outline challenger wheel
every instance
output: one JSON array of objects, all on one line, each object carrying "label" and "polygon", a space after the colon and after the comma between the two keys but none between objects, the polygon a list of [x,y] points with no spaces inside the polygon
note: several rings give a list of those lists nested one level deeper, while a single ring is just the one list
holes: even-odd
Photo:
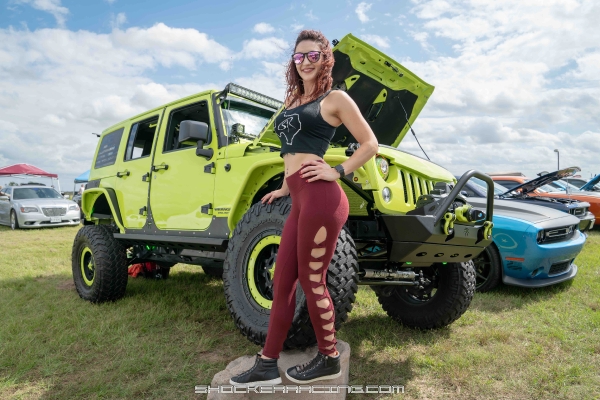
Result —
[{"label": "challenger wheel", "polygon": [[499,252],[494,244],[492,243],[483,250],[478,257],[472,260],[475,266],[476,280],[476,292],[486,292],[495,288],[500,282],[502,274],[502,264]]},{"label": "challenger wheel", "polygon": [[[229,242],[223,269],[224,284],[227,306],[235,322],[242,334],[255,344],[263,346],[265,343],[273,297],[273,276],[281,235],[285,221],[291,209],[291,199],[287,196],[275,200],[270,204],[255,203],[238,223],[232,237]],[[349,233],[344,226],[338,238],[337,246],[327,272],[327,285],[335,310],[335,330],[338,331],[352,309],[358,287],[358,267],[356,249]],[[316,343],[316,337],[310,320],[306,298],[299,282],[296,285],[296,310],[283,349],[305,348]]]},{"label": "challenger wheel", "polygon": [[87,225],[80,229],[75,238],[72,251],[72,267],[73,277],[76,289],[81,298],[95,303],[116,300],[124,296],[128,279],[126,254],[125,249],[118,240],[114,238],[110,229],[104,226]]},{"label": "challenger wheel", "polygon": [[382,307],[390,317],[408,327],[422,329],[434,329],[443,327],[448,325],[460,317],[466,310],[470,304],[475,290],[475,273],[472,261],[461,263],[435,264],[430,267],[414,268],[415,272],[422,273],[426,283],[421,286],[424,288],[404,286],[372,286]]}]

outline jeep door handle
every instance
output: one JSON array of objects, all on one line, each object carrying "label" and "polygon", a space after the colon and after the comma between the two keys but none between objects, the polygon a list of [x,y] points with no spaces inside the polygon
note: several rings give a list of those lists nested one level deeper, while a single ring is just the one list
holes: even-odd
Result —
[{"label": "jeep door handle", "polygon": [[154,172],[160,170],[168,170],[169,166],[165,164],[161,165],[153,165],[151,169]]},{"label": "jeep door handle", "polygon": [[128,176],[130,175],[130,171],[126,170],[122,172],[117,172],[116,176],[119,178],[122,178],[124,176]]}]

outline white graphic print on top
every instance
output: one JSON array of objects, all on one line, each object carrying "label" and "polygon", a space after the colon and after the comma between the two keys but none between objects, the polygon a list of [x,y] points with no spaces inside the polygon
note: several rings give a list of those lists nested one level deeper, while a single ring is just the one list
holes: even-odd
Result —
[{"label": "white graphic print on top", "polygon": [[279,123],[275,131],[281,140],[282,135],[285,136],[286,142],[289,146],[292,144],[294,136],[301,130],[301,123],[298,114],[292,114],[288,115],[286,110],[282,115],[286,118],[280,123]]}]

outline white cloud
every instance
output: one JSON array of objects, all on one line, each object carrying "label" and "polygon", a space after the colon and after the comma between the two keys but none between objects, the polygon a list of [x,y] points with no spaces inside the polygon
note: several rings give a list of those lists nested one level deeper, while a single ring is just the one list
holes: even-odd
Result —
[{"label": "white cloud", "polygon": [[297,24],[295,23],[291,25],[291,27],[292,31],[296,32],[302,30],[304,26],[303,24]]},{"label": "white cloud", "polygon": [[125,13],[119,13],[115,15],[113,14],[111,17],[111,25],[113,29],[118,29],[124,24],[128,21],[127,20]]},{"label": "white cloud", "polygon": [[[526,174],[533,175],[543,169],[552,170],[557,165],[553,148],[561,149],[561,166],[576,165],[581,167],[585,176],[600,171],[598,151],[591,149],[598,144],[600,120],[600,89],[597,84],[600,67],[600,32],[596,26],[600,16],[600,3],[583,0],[564,0],[523,2],[515,0],[499,2],[470,2],[433,0],[419,2],[413,11],[422,21],[411,26],[413,38],[427,49],[438,37],[454,43],[452,49],[423,62],[404,61],[405,66],[435,87],[434,93],[414,126],[422,144],[431,157],[458,174],[472,168],[483,170],[523,170]],[[408,136],[401,146],[412,152],[420,152],[414,141]]]},{"label": "white cloud", "polygon": [[34,8],[43,11],[45,11],[53,15],[56,20],[58,27],[64,27],[65,25],[66,17],[69,13],[68,8],[61,6],[61,0],[14,0],[14,3],[19,4],[29,4]]},{"label": "white cloud", "polygon": [[312,8],[308,13],[305,14],[305,15],[309,20],[314,21],[318,20],[319,18],[313,14]]},{"label": "white cloud", "polygon": [[285,40],[274,37],[269,37],[262,39],[252,39],[244,41],[243,48],[241,52],[235,57],[242,58],[257,58],[261,59],[277,57],[288,49],[289,45]]},{"label": "white cloud", "polygon": [[377,35],[371,34],[363,34],[365,35],[360,35],[361,39],[362,39],[375,47],[380,48],[388,48],[390,47],[389,40],[387,37],[382,37]]},{"label": "white cloud", "polygon": [[274,32],[275,30],[271,25],[267,23],[262,22],[256,24],[253,29],[254,32],[262,34],[265,34]]},{"label": "white cloud", "polygon": [[82,30],[75,32],[62,29],[41,29],[36,31],[8,29],[0,29],[0,164],[27,162],[60,175],[63,186],[65,177],[73,177],[89,168],[98,139],[90,132],[99,132],[117,122],[159,105],[209,88],[224,87],[226,80],[214,83],[171,85],[157,83],[146,77],[146,73],[160,65],[182,67],[194,70],[204,63],[218,64],[228,61],[233,54],[229,49],[209,38],[205,34],[192,29],[176,29],[159,24],[149,28],[116,29],[108,34],[98,34]]},{"label": "white cloud", "polygon": [[362,2],[357,5],[355,11],[360,21],[363,23],[369,22],[371,20],[366,14],[366,12],[370,9],[372,5],[371,3]]}]

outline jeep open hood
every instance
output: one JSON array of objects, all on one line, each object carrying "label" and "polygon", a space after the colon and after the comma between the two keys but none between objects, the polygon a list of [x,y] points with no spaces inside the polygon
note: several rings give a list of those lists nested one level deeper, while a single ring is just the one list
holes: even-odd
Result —
[{"label": "jeep open hood", "polygon": [[594,186],[600,182],[600,174],[598,174],[584,185],[580,188],[580,190],[585,191],[592,191],[594,190]]},{"label": "jeep open hood", "polygon": [[[355,102],[376,136],[380,144],[397,147],[409,129],[406,118],[412,125],[426,103],[434,88],[392,59],[368,44],[348,33],[333,48],[335,63],[332,71],[333,81],[332,88],[346,91]],[[276,113],[253,143],[261,142],[280,146],[280,141],[273,128]],[[331,143],[345,147],[349,144],[356,141],[345,126],[341,125],[337,129]]]},{"label": "jeep open hood", "polygon": [[563,178],[572,176],[576,172],[581,171],[579,167],[571,167],[565,169],[556,171],[542,176],[515,187],[504,193],[500,196],[505,196],[512,192],[514,192],[521,189],[521,194],[525,195],[544,185],[558,180]]}]

